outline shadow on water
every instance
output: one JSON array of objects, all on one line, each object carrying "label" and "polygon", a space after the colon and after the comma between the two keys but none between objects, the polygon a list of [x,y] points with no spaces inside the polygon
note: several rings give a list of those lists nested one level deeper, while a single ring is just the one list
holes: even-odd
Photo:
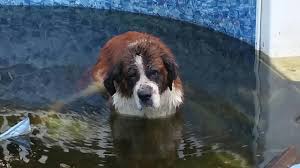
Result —
[{"label": "shadow on water", "polygon": [[[254,139],[251,131],[254,127],[256,82],[254,70],[255,54],[254,48],[245,43],[214,31],[182,22],[157,17],[91,9],[34,7],[0,7],[0,75],[1,131],[16,123],[24,115],[28,112],[32,122],[33,130],[24,142],[28,141],[30,148],[15,141],[1,141],[0,164],[18,167],[25,165],[29,167],[190,167],[226,167],[230,168],[253,167],[256,163],[255,152],[252,146]],[[131,30],[148,32],[161,38],[173,51],[177,58],[185,89],[185,104],[181,110],[180,115],[167,119],[149,121],[140,119],[117,117],[111,117],[108,106],[100,95],[96,94],[92,96],[79,99],[69,104],[59,113],[53,114],[49,108],[50,103],[70,97],[79,90],[80,81],[85,80],[83,76],[96,61],[100,47],[110,38],[116,35]]]}]

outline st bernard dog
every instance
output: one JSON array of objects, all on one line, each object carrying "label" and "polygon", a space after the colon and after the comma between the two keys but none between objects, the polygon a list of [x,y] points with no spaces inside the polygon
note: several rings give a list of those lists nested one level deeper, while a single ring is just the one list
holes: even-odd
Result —
[{"label": "st bernard dog", "polygon": [[92,71],[92,75],[96,83],[99,83],[104,86],[110,97],[113,106],[116,112],[120,114],[148,118],[160,118],[169,116],[175,113],[178,106],[180,106],[183,102],[183,92],[182,83],[179,76],[175,59],[170,49],[158,38],[145,33],[135,32],[128,32],[114,37],[105,44],[101,50],[100,56]]}]

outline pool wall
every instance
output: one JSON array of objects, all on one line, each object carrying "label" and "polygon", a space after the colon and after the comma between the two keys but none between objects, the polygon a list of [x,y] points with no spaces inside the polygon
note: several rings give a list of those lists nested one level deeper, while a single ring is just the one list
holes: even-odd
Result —
[{"label": "pool wall", "polygon": [[253,45],[255,44],[256,11],[256,0],[138,0],[66,0],[0,0],[0,5],[39,5],[54,6],[61,5],[66,6],[89,7],[103,9],[107,9],[140,13],[151,15],[156,15],[176,19],[193,23],[213,29],[239,39]]}]

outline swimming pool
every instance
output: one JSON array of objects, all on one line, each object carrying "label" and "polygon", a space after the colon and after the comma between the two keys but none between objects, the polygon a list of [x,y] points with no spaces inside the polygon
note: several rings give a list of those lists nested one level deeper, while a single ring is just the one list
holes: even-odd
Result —
[{"label": "swimming pool", "polygon": [[[24,114],[29,114],[33,128],[32,134],[15,141],[1,141],[0,164],[13,167],[27,166],[32,167],[197,167],[253,167],[263,161],[263,143],[257,142],[257,136],[253,132],[257,110],[256,103],[257,86],[254,47],[244,42],[212,30],[184,22],[153,16],[95,9],[60,7],[23,7],[1,6],[0,11],[0,93],[1,131],[18,122]],[[96,93],[92,96],[81,98],[67,105],[58,113],[51,113],[51,106],[54,102],[65,99],[82,89],[79,82],[97,59],[100,47],[113,36],[130,30],[146,32],[160,37],[173,51],[176,57],[183,80],[186,95],[184,105],[179,114],[169,119],[155,120],[147,120],[110,116],[109,108],[102,96]]]}]

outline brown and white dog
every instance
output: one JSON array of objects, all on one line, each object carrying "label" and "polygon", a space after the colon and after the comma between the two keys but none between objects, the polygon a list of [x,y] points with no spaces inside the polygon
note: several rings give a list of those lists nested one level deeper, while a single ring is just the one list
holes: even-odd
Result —
[{"label": "brown and white dog", "polygon": [[170,49],[158,38],[145,33],[135,32],[128,32],[114,37],[107,42],[101,50],[100,56],[92,71],[92,75],[95,81],[96,82],[102,84],[111,96],[112,103],[117,113],[134,116],[149,118],[157,118],[170,116],[176,112],[176,108],[183,103],[183,93],[182,84],[177,71],[177,65],[174,57]]}]

